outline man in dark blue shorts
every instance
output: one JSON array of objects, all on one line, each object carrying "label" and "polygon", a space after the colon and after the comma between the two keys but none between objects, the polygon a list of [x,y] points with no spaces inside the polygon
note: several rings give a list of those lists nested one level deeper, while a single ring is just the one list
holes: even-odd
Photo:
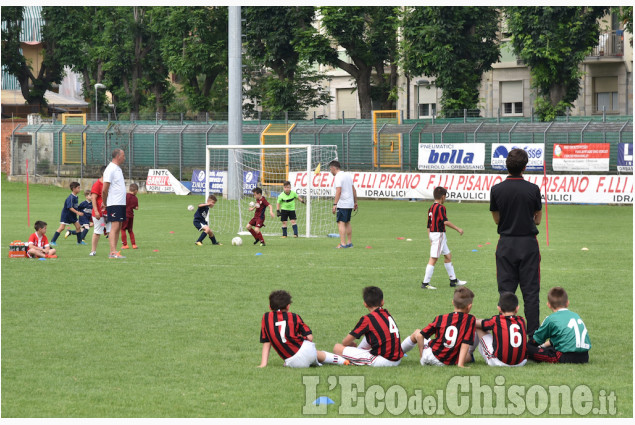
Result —
[{"label": "man in dark blue shorts", "polygon": [[351,214],[353,210],[357,210],[357,195],[351,176],[347,173],[342,171],[339,161],[331,161],[329,164],[330,171],[334,176],[335,197],[332,210],[332,214],[337,214],[336,217],[340,239],[340,244],[335,248],[353,248],[352,237]]}]

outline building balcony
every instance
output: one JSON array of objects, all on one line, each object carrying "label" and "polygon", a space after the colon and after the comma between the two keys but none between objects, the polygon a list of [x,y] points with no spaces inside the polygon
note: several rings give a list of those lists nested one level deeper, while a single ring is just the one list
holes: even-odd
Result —
[{"label": "building balcony", "polygon": [[624,55],[624,30],[617,30],[615,31],[611,31],[601,32],[599,36],[599,43],[592,50],[587,59],[596,60],[601,58],[622,59]]}]

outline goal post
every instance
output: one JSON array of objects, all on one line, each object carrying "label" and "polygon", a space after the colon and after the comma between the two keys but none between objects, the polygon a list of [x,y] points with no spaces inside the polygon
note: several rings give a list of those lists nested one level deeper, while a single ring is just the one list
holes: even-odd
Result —
[{"label": "goal post", "polygon": [[[253,200],[252,188],[260,186],[265,197],[275,210],[278,196],[283,190],[283,182],[289,180],[294,191],[305,200],[304,204],[297,202],[296,207],[297,222],[299,233],[305,237],[325,236],[337,229],[331,213],[332,196],[324,191],[314,190],[314,178],[324,170],[328,171],[328,162],[337,159],[337,145],[300,145],[272,144],[270,145],[210,145],[206,146],[205,171],[208,182],[205,186],[205,199],[211,193],[221,197],[208,217],[212,229],[216,232],[246,234],[244,227],[253,216],[247,204]],[[265,235],[281,234],[276,224],[281,219],[268,217],[262,230]],[[232,179],[227,172],[230,163],[234,163],[237,171]],[[237,200],[227,195],[233,193],[241,194]],[[292,227],[289,219],[287,226]]]}]

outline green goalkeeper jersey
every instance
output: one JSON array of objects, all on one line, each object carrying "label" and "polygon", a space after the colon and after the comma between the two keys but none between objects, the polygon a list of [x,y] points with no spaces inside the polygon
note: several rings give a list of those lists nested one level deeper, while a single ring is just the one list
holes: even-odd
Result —
[{"label": "green goalkeeper jersey", "polygon": [[295,200],[299,198],[295,191],[291,190],[288,196],[284,191],[279,194],[277,201],[280,206],[281,210],[295,211],[296,205]]},{"label": "green goalkeeper jersey", "polygon": [[586,326],[578,314],[567,309],[563,308],[548,316],[543,322],[539,329],[535,331],[533,338],[539,344],[543,344],[548,338],[556,350],[562,352],[581,352],[588,351],[591,347],[590,340],[588,335]]}]

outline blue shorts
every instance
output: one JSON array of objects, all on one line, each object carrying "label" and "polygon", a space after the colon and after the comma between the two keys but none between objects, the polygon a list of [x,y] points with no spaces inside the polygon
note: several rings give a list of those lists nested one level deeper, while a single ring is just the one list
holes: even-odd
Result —
[{"label": "blue shorts", "polygon": [[64,210],[61,215],[60,224],[64,224],[68,225],[76,223],[78,219],[76,214],[69,211]]},{"label": "blue shorts", "polygon": [[126,205],[114,205],[112,206],[107,206],[108,222],[123,222],[126,217]]},{"label": "blue shorts", "polygon": [[203,231],[203,226],[208,226],[207,222],[203,221],[195,220],[193,222],[195,228],[200,231]]},{"label": "blue shorts", "polygon": [[352,208],[347,209],[341,208],[337,208],[337,212],[336,217],[337,217],[336,221],[339,222],[350,222],[351,218]]}]

